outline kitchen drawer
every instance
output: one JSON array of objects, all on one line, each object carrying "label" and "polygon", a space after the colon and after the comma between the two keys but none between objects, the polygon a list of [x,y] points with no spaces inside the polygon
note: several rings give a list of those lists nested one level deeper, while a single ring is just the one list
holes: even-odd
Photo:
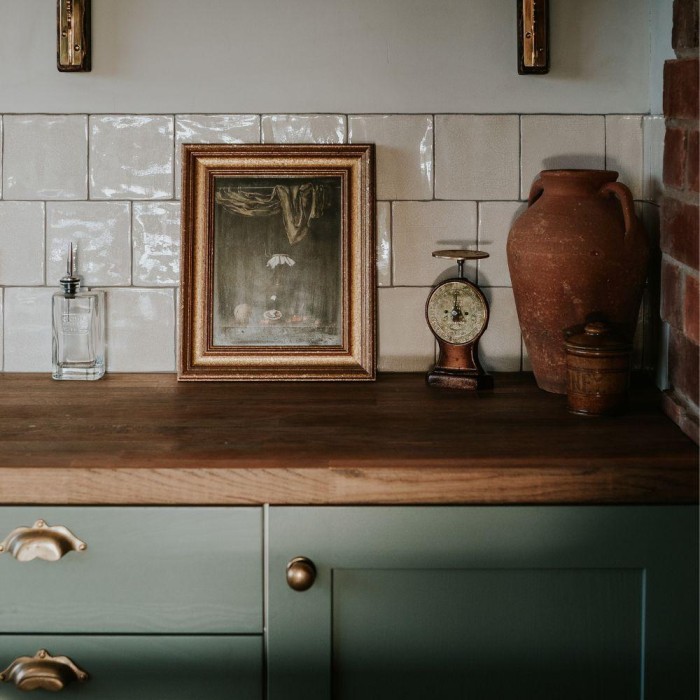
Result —
[{"label": "kitchen drawer", "polygon": [[[174,700],[198,699],[215,700],[262,700],[262,637],[257,635],[235,637],[225,636],[75,636],[12,635],[0,637],[0,671],[5,670],[18,657],[33,657],[42,649],[55,657],[66,656],[88,675],[87,680],[70,682],[61,692],[60,697],[105,700],[161,699]],[[28,696],[11,682],[0,683],[0,699],[7,700]],[[49,696],[47,692],[39,691],[37,697]]]},{"label": "kitchen drawer", "polygon": [[246,633],[262,633],[262,511],[258,508],[128,508],[9,507],[0,509],[0,541],[17,526],[31,526],[41,518],[50,526],[64,526],[87,545],[85,552],[71,551],[57,561],[34,560],[20,563],[8,551],[0,555],[0,578],[4,605],[0,606],[0,633]]}]

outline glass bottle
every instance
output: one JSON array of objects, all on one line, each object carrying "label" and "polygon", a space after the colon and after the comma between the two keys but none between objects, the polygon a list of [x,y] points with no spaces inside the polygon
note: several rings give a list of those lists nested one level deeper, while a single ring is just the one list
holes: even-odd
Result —
[{"label": "glass bottle", "polygon": [[105,322],[104,293],[100,291],[80,291],[81,278],[75,274],[75,258],[73,245],[71,242],[67,263],[66,275],[59,280],[62,288],[52,296],[53,366],[52,378],[58,380],[93,380],[101,378],[105,373],[104,346],[104,330]]}]

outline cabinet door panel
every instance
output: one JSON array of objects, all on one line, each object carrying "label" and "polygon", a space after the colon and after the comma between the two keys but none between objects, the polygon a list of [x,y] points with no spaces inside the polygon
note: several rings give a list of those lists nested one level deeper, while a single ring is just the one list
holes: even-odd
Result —
[{"label": "cabinet door panel", "polygon": [[69,552],[57,561],[16,561],[8,551],[0,555],[0,582],[11,603],[0,606],[0,633],[262,633],[262,508],[178,508],[0,507],[0,541],[18,526],[31,526],[41,518],[51,526],[64,525],[88,546],[84,552]]},{"label": "cabinet door panel", "polygon": [[[270,699],[390,697],[413,698],[437,697],[600,698],[661,700],[697,698],[697,582],[697,508],[693,507],[415,507],[269,508],[268,678]],[[314,586],[304,593],[291,590],[285,582],[285,564],[296,555],[314,560],[318,573]]]},{"label": "cabinet door panel", "polygon": [[639,697],[641,646],[640,610],[642,606],[643,574],[640,570],[389,570],[339,570],[333,570],[332,597],[333,698],[401,697],[477,697],[481,700],[501,700],[517,691],[517,698],[538,700],[549,697],[622,699]]},{"label": "cabinet door panel", "polygon": [[[0,672],[18,657],[33,656],[42,648],[54,656],[66,656],[90,676],[84,683],[74,682],[66,686],[58,697],[109,700],[201,700],[260,700],[262,696],[262,636],[229,637],[225,636],[170,637],[130,636],[35,636],[14,635],[0,637]],[[39,691],[29,696],[10,683],[0,683],[0,698],[7,700],[31,697],[56,697],[53,693]]]}]

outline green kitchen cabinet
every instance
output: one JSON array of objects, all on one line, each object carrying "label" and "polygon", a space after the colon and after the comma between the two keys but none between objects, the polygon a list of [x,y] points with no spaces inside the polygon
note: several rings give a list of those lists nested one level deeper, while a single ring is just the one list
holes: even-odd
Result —
[{"label": "green kitchen cabinet", "polygon": [[237,634],[262,634],[262,620],[263,555],[262,508],[53,507],[0,507],[0,542],[19,527],[32,527],[37,520],[45,521],[46,527],[63,526],[87,545],[84,551],[70,551],[57,561],[41,560],[19,561],[8,551],[0,555],[0,578],[5,604],[0,607],[0,634],[32,632],[50,633]]},{"label": "green kitchen cabinet", "polygon": [[[40,689],[28,695],[12,683],[0,683],[0,699],[5,700],[33,697],[59,697],[110,700],[261,700],[262,694],[263,636],[143,636],[12,635],[0,637],[0,673],[16,660],[33,657],[42,649],[54,657],[66,657],[88,676],[84,682],[73,677],[58,694]],[[54,667],[43,673],[45,678],[54,678],[58,666],[51,660]]]},{"label": "green kitchen cabinet", "polygon": [[[7,671],[0,685],[0,700],[27,697],[21,685],[44,684],[33,692],[37,697],[48,697],[47,684],[62,682],[77,671],[47,656],[64,657],[89,676],[85,682],[75,679],[60,690],[61,697],[107,700],[195,700],[262,700],[264,690],[263,581],[263,511],[261,507],[216,508],[212,507],[29,507],[0,507],[0,542],[6,542],[0,558],[0,672]],[[55,527],[68,528],[84,545],[53,559],[33,558],[34,554],[50,555],[61,534]]]},{"label": "green kitchen cabinet", "polygon": [[[351,700],[363,698],[423,698],[526,699],[696,700],[698,693],[698,624],[698,509],[691,506],[507,506],[499,507],[272,507],[267,510],[268,545],[267,664],[269,700],[304,698]],[[292,590],[286,580],[287,563],[298,556],[306,557],[316,566],[316,579],[307,591]]]}]

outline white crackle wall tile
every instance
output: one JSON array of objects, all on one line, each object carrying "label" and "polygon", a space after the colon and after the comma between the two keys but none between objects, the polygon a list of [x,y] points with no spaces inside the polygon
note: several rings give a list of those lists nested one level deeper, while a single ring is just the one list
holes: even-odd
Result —
[{"label": "white crackle wall tile", "polygon": [[[394,202],[392,208],[392,230],[393,284],[400,286],[429,286],[440,280],[457,274],[457,264],[449,260],[432,257],[432,252],[439,249],[474,248],[477,240],[477,206],[475,202],[435,201],[431,202]],[[464,270],[471,276],[475,270],[475,263],[468,263]]]},{"label": "white crackle wall tile", "polygon": [[618,171],[619,175],[618,181],[624,183],[631,191],[634,199],[641,199],[643,195],[643,157],[644,153],[643,134],[643,119],[641,115],[607,115],[605,119],[606,129],[606,169]]},{"label": "white crackle wall tile", "polygon": [[483,291],[489,304],[489,323],[487,329],[479,342],[480,359],[486,371],[519,371],[521,364],[521,333],[512,289],[508,287],[484,287]]},{"label": "white crackle wall tile", "polygon": [[665,133],[666,129],[664,115],[652,115],[643,117],[643,129],[644,151],[642,199],[659,204],[664,193],[663,182],[663,160]]},{"label": "white crackle wall tile", "polygon": [[433,124],[431,115],[360,115],[349,117],[348,130],[348,143],[375,143],[376,147],[377,198],[381,200],[431,200],[433,195]]},{"label": "white crackle wall tile", "polygon": [[32,200],[87,199],[87,152],[88,146],[87,115],[5,115],[3,135],[3,198],[7,200]]},{"label": "white crackle wall tile", "polygon": [[521,198],[527,199],[532,183],[540,171],[547,169],[603,169],[605,165],[605,121],[602,115],[527,115],[521,117]]},{"label": "white crackle wall tile", "polygon": [[437,115],[435,119],[435,198],[440,199],[475,200],[494,200],[517,199],[519,188],[519,119],[517,115]]},{"label": "white crackle wall tile", "polygon": [[45,279],[44,272],[44,227],[45,215],[43,202],[30,202],[4,201],[0,204],[0,285],[25,286],[43,284]]},{"label": "white crackle wall tile", "polygon": [[90,199],[168,199],[173,197],[174,187],[174,117],[162,115],[92,115],[90,119]]},{"label": "white crackle wall tile", "polygon": [[511,286],[511,282],[507,259],[506,245],[511,226],[516,219],[526,208],[525,203],[516,202],[479,202],[478,249],[489,253],[489,257],[478,261],[478,281],[481,286]]},{"label": "white crackle wall tile", "polygon": [[[645,369],[652,370],[656,367],[661,374],[657,373],[657,385],[662,386],[666,380],[660,380],[664,375],[667,356],[666,338],[662,332],[662,323],[660,317],[660,300],[661,294],[660,267],[658,262],[650,265],[648,277],[644,292],[643,308],[644,314],[644,335],[642,341],[642,365]],[[654,203],[646,202],[637,202],[635,208],[645,230],[652,250],[658,250],[660,237],[660,207]]]},{"label": "white crackle wall tile", "polygon": [[181,195],[181,157],[182,145],[187,143],[194,144],[210,143],[214,144],[259,143],[260,139],[260,119],[259,115],[249,114],[244,115],[234,114],[203,115],[193,114],[182,114],[175,117],[175,198],[179,199]]},{"label": "white crackle wall tile", "polygon": [[529,372],[533,372],[532,367],[526,345],[525,344],[524,339],[521,338],[522,365],[522,371]]},{"label": "white crackle wall tile", "polygon": [[131,205],[127,202],[51,202],[47,203],[47,263],[47,283],[58,285],[58,281],[65,271],[67,252],[72,241],[76,246],[76,266],[84,286],[120,286],[131,284]]},{"label": "white crackle wall tile", "polygon": [[52,296],[56,289],[43,287],[9,287],[4,289],[4,370],[8,372],[43,372],[50,373],[52,368]]},{"label": "white crackle wall tile", "polygon": [[134,202],[133,207],[133,283],[137,286],[175,286],[179,283],[180,245],[180,202]]},{"label": "white crackle wall tile", "polygon": [[391,202],[376,202],[376,248],[377,282],[378,286],[391,286],[392,280],[391,270],[392,262],[392,243],[391,220]]},{"label": "white crackle wall tile", "polygon": [[106,290],[107,326],[107,372],[173,372],[175,368],[175,289],[160,289],[122,288]]},{"label": "white crackle wall tile", "polygon": [[4,370],[4,291],[2,287],[0,287],[0,372]]},{"label": "white crackle wall tile", "polygon": [[379,288],[378,293],[378,371],[409,372],[426,371],[433,365],[435,358],[435,342],[425,320],[425,303],[430,291],[430,287],[416,287],[412,288]]},{"label": "white crackle wall tile", "polygon": [[262,116],[262,143],[294,144],[342,144],[346,142],[346,119],[344,115],[327,115],[323,114],[311,115],[274,114]]}]

